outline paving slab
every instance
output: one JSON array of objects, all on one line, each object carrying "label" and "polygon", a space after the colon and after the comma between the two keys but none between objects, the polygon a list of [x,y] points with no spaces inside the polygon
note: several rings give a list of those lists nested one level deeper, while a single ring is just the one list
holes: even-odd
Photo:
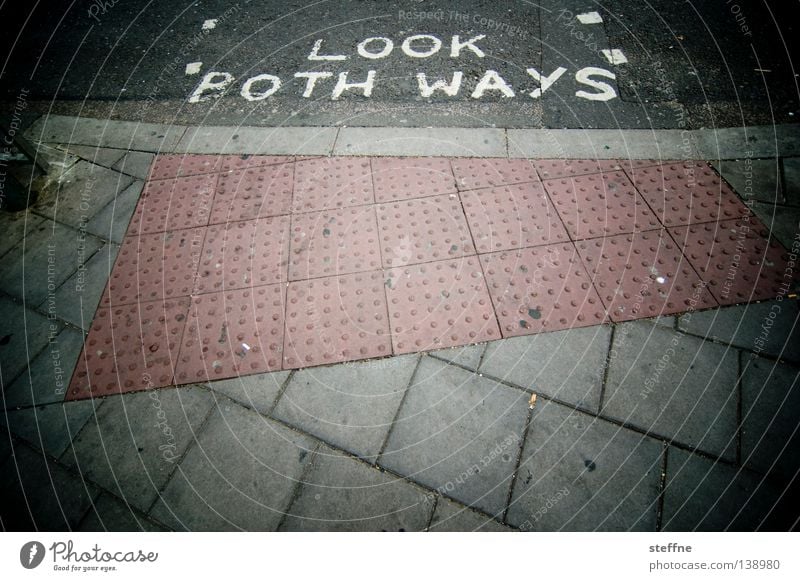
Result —
[{"label": "paving slab", "polygon": [[800,208],[793,206],[778,206],[770,204],[755,202],[749,207],[752,211],[770,231],[772,237],[781,243],[785,249],[790,249],[797,245],[798,237],[800,234]]},{"label": "paving slab", "polygon": [[294,491],[312,454],[314,441],[232,402],[219,401],[207,424],[150,511],[149,515],[174,530],[207,531],[239,530],[252,531],[274,531],[289,506]]},{"label": "paving slab", "polygon": [[224,127],[203,126],[188,128],[174,149],[177,153],[260,154],[283,155],[331,155],[339,128],[334,127],[279,127],[275,128],[249,127]]},{"label": "paving slab", "polygon": [[126,149],[118,149],[77,145],[61,146],[68,152],[73,155],[77,156],[94,164],[109,168],[112,168],[116,162],[126,155]]},{"label": "paving slab", "polygon": [[164,180],[153,180],[146,182],[129,227],[128,235],[148,234],[195,227],[204,226],[209,223],[211,206],[217,184],[217,174],[207,174],[203,175],[181,177]]},{"label": "paving slab", "polygon": [[340,128],[334,149],[334,155],[406,156],[502,157],[507,157],[505,131],[501,129],[431,128],[394,128],[389,135],[383,128],[358,127]]},{"label": "paving slab", "polygon": [[776,124],[763,126],[747,127],[720,127],[693,132],[697,139],[698,158],[707,159],[737,159],[747,155],[757,158],[772,158],[783,155],[788,156],[797,155],[800,150],[800,141],[797,124]]},{"label": "paving slab", "polygon": [[430,355],[438,359],[459,365],[473,371],[477,371],[484,353],[488,344],[480,344],[457,347],[453,347],[429,352]]},{"label": "paving slab", "polygon": [[317,158],[299,161],[295,165],[295,171],[292,208],[294,213],[325,210],[370,204],[374,202],[373,185],[370,160],[365,158],[330,157],[328,158]]},{"label": "paving slab", "polygon": [[96,213],[86,226],[87,231],[101,238],[121,243],[128,229],[131,218],[135,210],[145,183],[139,180],[135,180],[122,192],[104,207]]},{"label": "paving slab", "polygon": [[293,531],[357,531],[420,532],[425,529],[433,506],[426,501],[425,491],[419,487],[323,446],[316,454],[311,472],[304,480],[298,496],[289,508],[280,530]]},{"label": "paving slab", "polygon": [[434,514],[428,529],[431,532],[512,532],[515,530],[495,520],[443,497],[439,497]]},{"label": "paving slab", "polygon": [[455,176],[459,189],[468,190],[539,181],[539,177],[534,162],[530,160],[469,158],[451,160],[452,170]]},{"label": "paving slab", "polygon": [[627,160],[577,159],[563,158],[565,159],[537,159],[531,160],[542,180],[569,178],[589,174],[603,174],[607,172],[613,172],[620,171],[624,168],[647,167],[660,164],[657,160],[639,160],[631,159]]},{"label": "paving slab", "polygon": [[403,157],[370,158],[375,194],[375,201],[379,203],[385,203],[422,197],[449,194],[457,192],[456,184],[451,165],[454,161],[443,158]]},{"label": "paving slab", "polygon": [[25,308],[20,304],[7,297],[0,295],[0,319],[5,323],[0,339],[0,369],[2,373],[2,384],[4,395],[10,384],[27,366],[29,361],[44,349],[48,344],[51,337],[57,337],[63,325],[60,321],[50,320],[41,314]]},{"label": "paving slab", "polygon": [[57,403],[14,411],[6,411],[0,418],[0,423],[8,427],[12,433],[28,442],[31,446],[42,451],[52,457],[57,458],[61,456],[89,418],[95,413],[95,408],[100,402],[86,401],[77,402]]},{"label": "paving slab", "polygon": [[783,157],[782,161],[785,197],[787,204],[795,207],[800,205],[800,157]]},{"label": "paving slab", "polygon": [[250,167],[249,163],[238,163],[234,160],[245,161],[241,158],[247,158],[251,156],[229,156],[207,155],[177,154],[169,154],[163,153],[155,156],[149,173],[147,177],[151,180],[160,180],[195,175],[219,173],[224,165],[226,171]]},{"label": "paving slab", "polygon": [[27,232],[35,230],[37,226],[41,224],[43,218],[29,211],[11,213],[6,211],[0,211],[0,227],[4,233],[0,240],[0,256],[2,256],[20,242],[25,236]]},{"label": "paving slab", "polygon": [[205,385],[217,394],[221,394],[248,408],[252,409],[264,416],[271,411],[278,395],[290,374],[289,370],[276,372],[251,375],[209,382]]},{"label": "paving slab", "polygon": [[151,153],[138,151],[129,151],[111,167],[112,169],[139,179],[147,179],[154,159],[155,155]]},{"label": "paving slab", "polygon": [[737,193],[744,201],[759,201],[773,203],[783,203],[785,199],[781,182],[779,158],[767,159],[757,159],[745,158],[736,160],[724,160],[712,161],[711,164],[721,176]]},{"label": "paving slab", "polygon": [[68,145],[87,145],[128,150],[157,151],[171,151],[187,128],[181,126],[110,120],[71,117],[58,115],[45,115],[36,120],[26,131],[28,138],[34,141],[54,142]]},{"label": "paving slab", "polygon": [[166,532],[167,529],[110,494],[104,492],[93,503],[77,530],[84,532]]},{"label": "paving slab", "polygon": [[736,459],[738,350],[703,341],[662,327],[635,322],[617,326],[611,353],[604,398],[601,410],[602,414],[655,434],[730,460]]},{"label": "paving slab", "polygon": [[508,522],[524,531],[655,531],[663,447],[656,441],[636,433],[546,400],[539,400],[533,412],[507,517]]},{"label": "paving slab", "polygon": [[528,411],[527,394],[428,357],[424,357],[397,417],[379,464],[435,489],[448,496],[497,516],[504,510]]},{"label": "paving slab", "polygon": [[296,372],[291,379],[274,412],[275,417],[325,441],[370,461],[375,461],[392,423],[403,396],[418,362],[419,355],[409,355],[362,362],[307,369]]},{"label": "paving slab", "polygon": [[220,174],[211,212],[210,224],[227,223],[231,221],[243,220],[288,214],[291,209],[294,173],[294,164],[259,166]]},{"label": "paving slab", "polygon": [[61,461],[80,473],[84,479],[98,484],[141,511],[147,511],[158,496],[189,445],[193,440],[215,402],[211,393],[199,387],[188,387],[180,389],[167,389],[110,398],[100,406],[95,417],[89,420],[72,444],[61,457]]}]

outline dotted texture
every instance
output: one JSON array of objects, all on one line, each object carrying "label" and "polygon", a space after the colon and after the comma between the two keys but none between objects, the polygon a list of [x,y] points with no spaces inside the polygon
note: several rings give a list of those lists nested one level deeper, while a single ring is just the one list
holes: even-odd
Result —
[{"label": "dotted texture", "polygon": [[153,180],[169,179],[184,176],[214,173],[218,171],[222,160],[219,156],[212,155],[174,154],[160,154],[155,157],[148,179]]},{"label": "dotted texture", "polygon": [[217,181],[217,174],[202,175],[146,182],[141,198],[138,203],[129,227],[128,235],[155,233],[206,225],[209,221],[210,210]]},{"label": "dotted texture", "polygon": [[496,186],[529,182],[538,182],[539,180],[536,169],[531,161],[523,159],[506,160],[502,159],[467,158],[460,158],[452,160],[452,165],[459,189],[466,190]]},{"label": "dotted texture", "polygon": [[582,175],[619,171],[624,167],[619,160],[581,160],[559,159],[552,159],[550,160],[535,160],[532,162],[542,179],[552,179]]},{"label": "dotted texture", "polygon": [[334,157],[332,158],[318,158],[299,162],[295,164],[294,190],[292,212],[304,212],[348,207],[374,203],[373,188],[369,158]]},{"label": "dotted texture", "polygon": [[211,213],[211,224],[286,214],[290,213],[293,184],[294,163],[281,165],[267,166],[229,172],[221,174]]},{"label": "dotted texture", "polygon": [[376,202],[383,203],[453,193],[457,191],[455,181],[449,160],[440,158],[376,158],[371,160]]}]

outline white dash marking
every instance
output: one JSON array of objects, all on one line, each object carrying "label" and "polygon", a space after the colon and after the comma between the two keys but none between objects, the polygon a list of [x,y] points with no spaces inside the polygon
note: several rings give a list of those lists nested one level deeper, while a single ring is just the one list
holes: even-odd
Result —
[{"label": "white dash marking", "polygon": [[218,22],[218,19],[208,19],[203,22],[202,26],[202,30],[211,30],[215,28]]},{"label": "white dash marking", "polygon": [[193,75],[198,74],[201,70],[203,62],[193,62],[187,64],[185,70],[185,75]]},{"label": "white dash marking", "polygon": [[602,52],[605,57],[611,65],[626,64],[628,60],[620,49],[603,49]]},{"label": "white dash marking", "polygon": [[578,20],[581,24],[598,24],[603,22],[601,15],[596,11],[592,11],[586,13],[576,15]]}]

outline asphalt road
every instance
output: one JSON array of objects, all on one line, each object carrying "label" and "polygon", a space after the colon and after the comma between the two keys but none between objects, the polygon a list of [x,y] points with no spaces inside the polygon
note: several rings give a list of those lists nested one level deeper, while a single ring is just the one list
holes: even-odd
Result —
[{"label": "asphalt road", "polygon": [[575,128],[688,128],[798,121],[798,79],[791,62],[796,47],[798,0],[769,3],[753,0],[710,1],[640,0],[445,1],[377,1],[175,0],[164,2],[137,0],[78,0],[72,3],[40,2],[32,8],[5,1],[0,8],[5,34],[0,97],[11,104],[23,98],[31,109],[166,122],[315,125],[480,126]]}]

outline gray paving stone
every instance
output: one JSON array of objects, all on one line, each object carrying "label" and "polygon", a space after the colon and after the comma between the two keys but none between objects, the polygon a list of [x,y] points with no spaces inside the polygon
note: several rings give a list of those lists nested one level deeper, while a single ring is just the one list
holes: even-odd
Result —
[{"label": "gray paving stone", "polygon": [[507,518],[508,522],[524,531],[554,531],[559,530],[582,531],[654,531],[656,526],[656,512],[662,460],[662,445],[656,441],[626,429],[549,401],[540,400],[534,409]]},{"label": "gray paving stone", "polygon": [[223,127],[203,126],[188,128],[175,149],[179,153],[262,154],[285,155],[331,155],[338,130],[334,127]]},{"label": "gray paving stone", "polygon": [[220,403],[210,418],[205,429],[187,454],[150,513],[152,517],[175,530],[208,531],[236,530],[259,531],[274,531],[290,503],[293,492],[311,455],[314,441],[233,402]]},{"label": "gray paving stone", "polygon": [[773,206],[772,204],[754,203],[750,208],[756,215],[769,229],[774,237],[787,249],[791,249],[796,238],[800,232],[800,208],[791,206]]},{"label": "gray paving stone", "polygon": [[127,153],[118,161],[114,164],[113,169],[128,175],[144,180],[148,177],[150,169],[154,159],[154,154],[146,152],[133,151]]},{"label": "gray paving stone", "polygon": [[17,298],[24,298],[26,304],[39,305],[47,298],[50,291],[54,292],[64,281],[77,271],[79,265],[91,256],[103,243],[93,236],[82,235],[79,231],[45,219],[41,224],[28,232],[28,236],[3,257],[3,269],[4,275],[0,280],[0,289]]},{"label": "gray paving stone", "polygon": [[74,530],[99,492],[96,487],[24,445],[20,444],[14,447],[14,456],[8,458],[0,470],[0,496],[4,500],[0,504],[0,520],[5,531],[61,531]]},{"label": "gray paving stone", "polygon": [[137,204],[143,188],[144,182],[138,180],[133,182],[113,200],[100,210],[89,222],[86,227],[87,231],[102,238],[121,243],[124,237]]},{"label": "gray paving stone", "polygon": [[594,411],[598,409],[606,359],[608,354],[611,329],[608,325],[589,327],[500,340],[489,344],[480,371],[530,390]]},{"label": "gray paving stone", "polygon": [[30,354],[38,353],[32,360],[30,365],[4,392],[3,406],[7,409],[63,402],[71,376],[83,346],[84,337],[81,332],[67,327],[54,335],[54,340],[47,343],[47,337],[45,333],[45,346],[41,352],[31,349]]},{"label": "gray paving stone", "polygon": [[791,361],[800,362],[800,306],[797,301],[783,300],[736,306],[687,314],[680,317],[678,323],[678,329],[706,338],[729,344],[759,354],[782,358]]},{"label": "gray paving stone", "polygon": [[800,137],[797,124],[778,124],[767,126],[732,127],[697,130],[690,132],[696,136],[699,159],[717,160],[722,159],[738,159],[749,156],[755,158],[770,158],[778,155],[787,156],[800,154]]},{"label": "gray paving stone", "polygon": [[722,177],[730,184],[743,200],[748,201],[755,200],[772,203],[780,203],[784,201],[780,180],[780,168],[778,159],[753,159],[746,158],[735,160],[724,160],[713,162],[713,166]]},{"label": "gray paving stone", "polygon": [[274,416],[324,440],[371,461],[375,460],[385,439],[418,361],[418,354],[361,362],[306,369],[296,372],[290,381],[274,412]]},{"label": "gray paving stone", "polygon": [[603,414],[665,438],[669,438],[712,454],[735,460],[738,394],[736,386],[738,369],[738,354],[736,350],[655,326],[635,322],[618,325],[613,347],[602,410]]},{"label": "gray paving stone", "polygon": [[800,470],[800,391],[800,368],[754,357],[745,359],[742,383],[742,462],[762,472],[776,474],[788,480],[796,476]]},{"label": "gray paving stone", "polygon": [[146,511],[155,499],[177,464],[178,459],[192,440],[213,404],[213,395],[198,386],[178,389],[173,388],[108,398],[98,410],[96,417],[91,419],[62,457],[62,461],[78,470],[85,478],[101,485],[140,510]]},{"label": "gray paving stone", "polygon": [[667,473],[662,520],[662,531],[726,531],[788,530],[798,516],[796,507],[792,508],[789,502],[795,500],[791,492],[768,482],[758,475],[670,447],[667,462]]},{"label": "gray paving stone", "polygon": [[424,490],[408,482],[381,471],[326,447],[322,447],[315,455],[311,472],[302,485],[300,493],[290,508],[281,529],[291,531],[422,531],[427,524],[433,505],[427,501]]},{"label": "gray paving stone", "polygon": [[27,230],[33,230],[44,220],[41,217],[28,211],[11,213],[4,211],[0,211],[0,230],[3,234],[0,238],[0,257],[10,250],[23,239]]},{"label": "gray paving stone", "polygon": [[443,497],[439,497],[429,529],[432,532],[511,532],[515,530],[502,524],[497,521],[466,507],[460,505]]},{"label": "gray paving stone", "polygon": [[222,394],[261,414],[266,414],[270,411],[281,388],[290,374],[287,370],[278,372],[246,376],[230,379],[211,382],[206,385],[215,392]]},{"label": "gray paving stone", "polygon": [[131,177],[110,169],[81,160],[63,176],[58,185],[50,188],[44,196],[40,197],[34,207],[36,211],[46,216],[77,228],[86,223],[102,208],[130,185],[133,180]]},{"label": "gray paving stone", "polygon": [[340,130],[333,153],[335,155],[409,156],[507,157],[505,131],[501,129],[485,128],[392,128],[389,132],[384,128],[358,127],[345,127]]},{"label": "gray paving stone", "polygon": [[787,204],[794,206],[800,206],[800,157],[784,157],[782,161],[784,182],[785,196]]},{"label": "gray paving stone", "polygon": [[524,393],[429,357],[424,357],[402,406],[379,464],[422,483],[464,503],[495,515],[503,513],[528,411],[528,395]]},{"label": "gray paving stone", "polygon": [[9,386],[20,373],[25,370],[31,357],[35,357],[48,344],[50,337],[56,337],[63,326],[59,321],[49,320],[43,315],[25,308],[20,304],[0,294],[0,321],[4,321],[0,334],[0,386],[5,397]]},{"label": "gray paving stone", "polygon": [[7,412],[0,416],[0,424],[7,426],[16,435],[25,440],[36,449],[40,449],[50,456],[57,458],[66,450],[70,443],[90,417],[94,414],[96,402],[89,400],[75,402],[59,403],[39,407]]},{"label": "gray paving stone", "polygon": [[437,350],[428,354],[439,359],[460,365],[471,370],[476,371],[480,365],[481,359],[486,349],[487,344],[478,344],[474,345],[470,345]]},{"label": "gray paving stone", "polygon": [[171,152],[187,128],[180,126],[103,119],[81,118],[57,115],[45,115],[36,120],[24,134],[33,141],[55,142],[69,146],[78,145],[158,152]]},{"label": "gray paving stone", "polygon": [[126,154],[126,150],[122,149],[116,149],[76,145],[66,146],[63,148],[70,153],[90,162],[94,164],[110,168]]},{"label": "gray paving stone", "polygon": [[109,494],[103,492],[90,508],[77,530],[88,532],[98,532],[102,531],[115,532],[163,532],[167,529],[135,509]]}]

